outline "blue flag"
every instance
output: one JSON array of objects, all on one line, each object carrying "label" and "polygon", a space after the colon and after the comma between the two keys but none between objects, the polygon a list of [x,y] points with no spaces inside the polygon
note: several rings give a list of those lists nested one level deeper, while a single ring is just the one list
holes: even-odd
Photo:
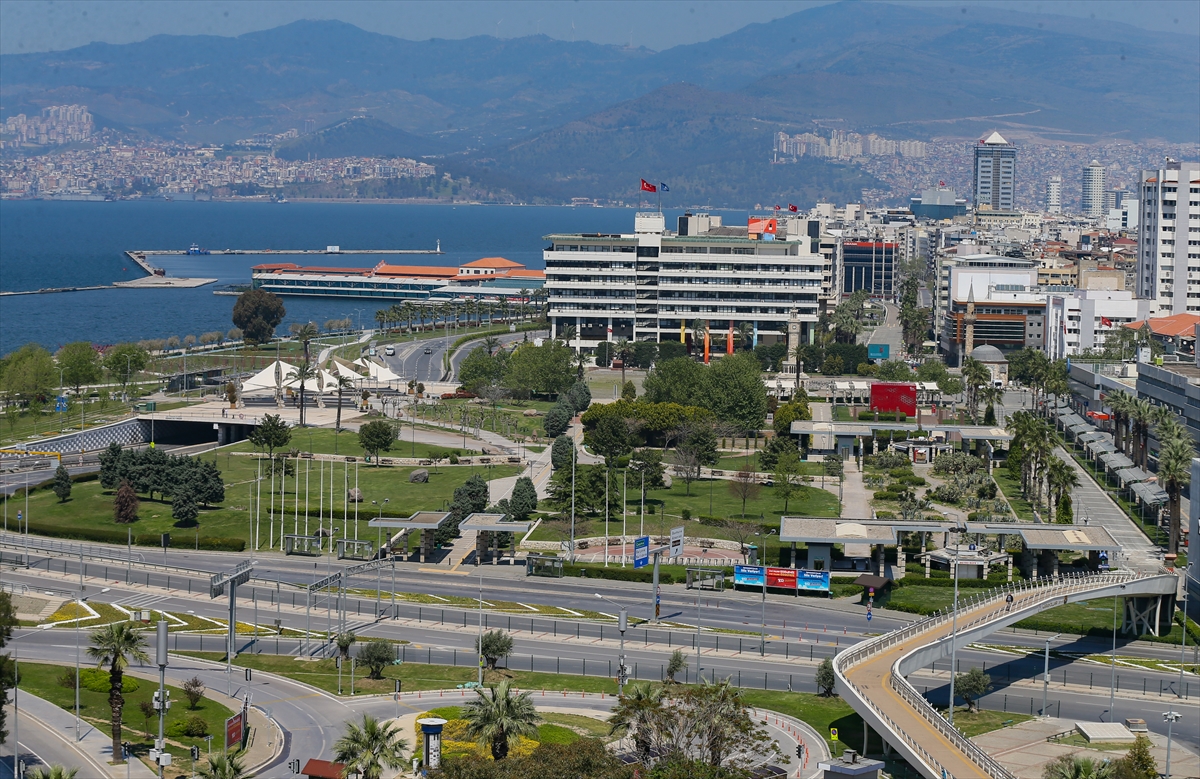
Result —
[{"label": "blue flag", "polygon": [[660,192],[666,192],[670,191],[668,186],[664,183],[660,182],[659,188],[660,187]]}]

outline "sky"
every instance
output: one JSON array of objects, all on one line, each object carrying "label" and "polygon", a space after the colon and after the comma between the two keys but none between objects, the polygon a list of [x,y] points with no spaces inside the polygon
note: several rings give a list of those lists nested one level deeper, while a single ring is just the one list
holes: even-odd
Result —
[{"label": "sky", "polygon": [[[300,19],[338,19],[374,32],[415,40],[491,35],[507,39],[541,32],[557,39],[640,46],[658,50],[719,37],[755,22],[764,22],[830,2],[826,0],[439,0],[435,2],[364,0],[134,0],[3,0],[0,4],[0,54],[69,49],[95,41],[127,44],[158,34],[204,34],[231,36],[278,26]],[[893,0],[906,5],[954,8],[984,5],[1025,13],[1053,14],[1118,22],[1156,31],[1169,31],[1200,37],[1200,2],[1191,0]]]}]

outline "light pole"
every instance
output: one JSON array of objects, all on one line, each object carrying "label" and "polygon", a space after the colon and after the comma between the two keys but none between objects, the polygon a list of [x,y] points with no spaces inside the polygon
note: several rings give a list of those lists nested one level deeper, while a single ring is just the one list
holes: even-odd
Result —
[{"label": "light pole", "polygon": [[1165,765],[1165,779],[1170,779],[1171,771],[1171,752],[1173,723],[1181,719],[1182,715],[1172,710],[1164,713],[1163,714],[1164,721],[1168,723],[1168,735]]},{"label": "light pole", "polygon": [[[956,542],[954,547],[953,574],[954,585],[951,648],[951,663],[950,672],[948,718],[949,723],[953,726],[955,676],[956,670],[956,648],[958,605],[958,577],[960,544]],[[958,517],[948,512],[942,512],[945,517],[955,516],[955,532],[960,529]]]},{"label": "light pole", "polygon": [[[1115,722],[1114,704],[1115,706],[1116,650],[1118,596],[1114,593],[1112,644],[1110,672],[1110,698],[1109,719],[1110,723]],[[1119,588],[1126,589],[1123,583]]]},{"label": "light pole", "polygon": [[767,586],[765,559],[766,554],[765,549],[765,539],[762,532],[762,525],[760,524],[758,533],[759,541],[759,547],[763,557],[758,561],[763,567],[763,581],[761,603],[760,646],[760,656],[765,657],[765,598]]},{"label": "light pole", "polygon": [[618,695],[623,695],[623,688],[627,678],[627,670],[625,660],[625,651],[624,636],[628,626],[628,621],[627,608],[606,598],[599,593],[595,593],[595,597],[619,608],[618,626],[620,637],[619,664],[618,673]]},{"label": "light pole", "polygon": [[697,683],[699,683],[701,676],[701,652],[700,648],[701,626],[701,609],[700,592],[697,588],[696,597],[697,618],[696,627],[696,655]]},{"label": "light pole", "polygon": [[1049,672],[1049,652],[1050,642],[1062,634],[1056,634],[1045,639],[1044,663],[1043,684],[1043,695],[1042,718],[1046,717],[1048,686],[1050,677]]},{"label": "light pole", "polygon": [[483,602],[482,597],[482,575],[480,575],[479,582],[478,615],[478,624],[477,641],[478,659],[477,657],[478,672],[477,681],[481,689],[482,687],[484,660],[483,651],[482,653],[483,619],[482,606]]}]

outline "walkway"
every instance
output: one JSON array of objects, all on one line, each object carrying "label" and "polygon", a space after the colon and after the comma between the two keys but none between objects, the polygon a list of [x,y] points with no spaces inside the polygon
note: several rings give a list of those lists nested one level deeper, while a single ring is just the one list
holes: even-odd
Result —
[{"label": "walkway", "polygon": [[1074,468],[1079,478],[1079,486],[1072,491],[1072,499],[1077,523],[1082,523],[1086,516],[1088,523],[1100,524],[1121,544],[1122,564],[1134,570],[1148,572],[1157,570],[1161,564],[1159,549],[1097,483],[1089,473],[1067,452],[1060,447],[1055,449],[1054,454]]}]

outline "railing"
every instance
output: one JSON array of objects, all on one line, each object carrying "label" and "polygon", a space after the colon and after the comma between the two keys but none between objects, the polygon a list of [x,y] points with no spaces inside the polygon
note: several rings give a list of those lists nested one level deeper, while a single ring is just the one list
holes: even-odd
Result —
[{"label": "railing", "polygon": [[131,561],[144,564],[145,560],[142,554],[98,545],[65,542],[32,535],[8,534],[0,534],[0,544],[15,547],[24,547],[34,551],[49,552],[75,557],[81,554],[92,559],[104,559],[125,562]]},{"label": "railing", "polygon": [[[959,615],[994,600],[998,606],[959,624],[960,631],[985,623],[1010,610],[1003,597],[1009,594],[1037,593],[1030,603],[1024,604],[1022,610],[1059,596],[1088,590],[1109,584],[1121,584],[1157,574],[1117,572],[1104,574],[1070,575],[1013,584],[960,599]],[[954,610],[947,610],[914,622],[903,628],[862,642],[836,656],[834,660],[834,670],[843,683],[855,692],[887,726],[937,774],[947,777],[954,777],[918,740],[907,733],[856,685],[845,675],[853,666],[909,638],[946,623],[954,617]],[[928,722],[985,775],[994,779],[1012,779],[1013,775],[990,756],[947,722],[907,681],[897,668],[910,652],[893,663],[888,683],[915,712]]]}]

